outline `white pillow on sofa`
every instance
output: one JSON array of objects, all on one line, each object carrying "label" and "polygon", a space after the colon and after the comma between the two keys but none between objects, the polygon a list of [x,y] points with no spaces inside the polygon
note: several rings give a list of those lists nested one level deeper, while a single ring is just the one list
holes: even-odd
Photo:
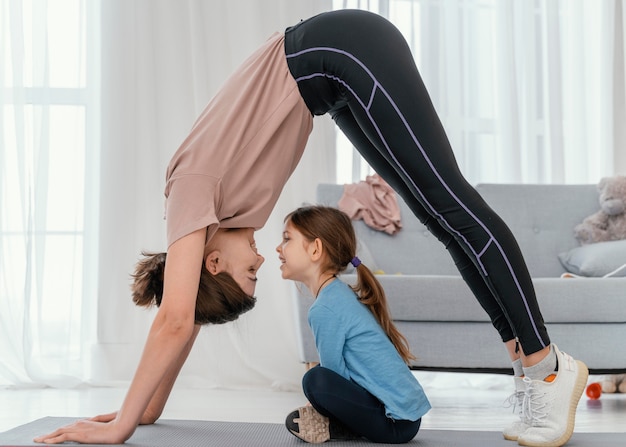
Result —
[{"label": "white pillow on sofa", "polygon": [[594,277],[614,276],[617,277],[626,277],[626,240],[601,242],[578,247],[566,252],[559,254],[559,259],[564,268],[569,272],[579,276]]}]

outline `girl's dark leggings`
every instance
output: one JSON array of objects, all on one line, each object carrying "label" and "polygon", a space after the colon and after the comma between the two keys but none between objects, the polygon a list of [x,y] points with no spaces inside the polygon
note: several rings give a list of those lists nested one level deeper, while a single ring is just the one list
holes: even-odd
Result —
[{"label": "girl's dark leggings", "polygon": [[527,268],[517,243],[508,227],[464,178],[458,167],[451,147],[418,71],[408,45],[401,34],[389,21],[375,14],[359,10],[339,10],[318,15],[287,29],[285,35],[286,56],[289,68],[308,107],[314,115],[329,113],[372,168],[394,188],[415,214],[448,249],[463,277],[499,332],[503,342],[518,338],[525,355],[537,352],[550,343]]},{"label": "girl's dark leggings", "polygon": [[373,442],[382,443],[405,443],[413,439],[419,430],[421,423],[421,418],[416,421],[398,420],[391,419],[386,416],[384,405],[375,397],[362,387],[327,368],[318,366],[311,369],[304,375],[302,383],[304,392],[311,405],[321,414],[330,418],[332,423],[341,423],[354,433],[364,437]]}]

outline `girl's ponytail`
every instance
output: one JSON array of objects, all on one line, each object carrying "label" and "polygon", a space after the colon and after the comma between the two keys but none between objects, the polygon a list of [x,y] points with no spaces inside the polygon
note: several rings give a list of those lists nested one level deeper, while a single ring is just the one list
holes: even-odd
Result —
[{"label": "girl's ponytail", "polygon": [[407,340],[396,327],[391,317],[389,310],[385,293],[383,287],[369,268],[358,261],[356,264],[353,259],[353,264],[357,273],[357,284],[351,287],[359,297],[359,301],[367,306],[387,335],[404,361],[408,364],[416,358],[410,351],[409,344]]}]

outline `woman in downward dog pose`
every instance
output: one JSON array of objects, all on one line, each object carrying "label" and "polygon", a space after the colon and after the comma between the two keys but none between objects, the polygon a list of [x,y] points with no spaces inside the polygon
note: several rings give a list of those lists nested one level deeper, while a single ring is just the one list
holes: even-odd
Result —
[{"label": "woman in downward dog pose", "polygon": [[[404,443],[413,439],[419,429],[422,416],[430,409],[430,405],[420,385],[410,371],[408,363],[413,357],[406,341],[393,324],[382,287],[373,274],[356,256],[357,241],[350,218],[335,208],[315,206],[299,208],[286,217],[282,241],[277,248],[281,262],[282,278],[303,282],[315,297],[308,316],[322,364],[307,371],[302,381],[304,392],[311,405],[299,408],[287,417],[286,424],[290,432],[307,442],[318,443],[333,439],[364,437],[371,441],[385,443]],[[356,286],[351,287],[336,277],[351,263],[355,267],[358,279]]]},{"label": "woman in downward dog pose", "polygon": [[[197,335],[196,307],[207,289],[209,300],[238,294],[245,303],[254,294],[256,273],[263,260],[254,247],[253,230],[263,227],[281,191],[298,162],[312,128],[313,116],[329,113],[374,170],[396,190],[420,220],[438,237],[450,252],[463,277],[497,329],[512,360],[518,396],[527,404],[521,419],[503,432],[505,437],[526,445],[545,447],[565,444],[573,432],[576,406],[586,383],[587,367],[551,344],[522,254],[510,230],[463,177],[404,37],[391,23],[378,15],[358,10],[340,10],[320,14],[274,35],[242,64],[204,110],[168,166],[166,181],[167,260],[164,264],[161,304],[151,328],[139,365],[122,406],[118,412],[63,427],[36,440],[48,443],[65,442],[118,443],[130,438],[138,423],[150,423],[159,418],[175,379]],[[200,288],[201,278],[217,279],[218,274],[224,280],[212,288]]]}]

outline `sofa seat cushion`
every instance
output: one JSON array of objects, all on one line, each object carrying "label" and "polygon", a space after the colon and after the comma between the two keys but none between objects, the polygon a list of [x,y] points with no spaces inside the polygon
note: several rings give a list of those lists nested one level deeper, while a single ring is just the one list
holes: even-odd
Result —
[{"label": "sofa seat cushion", "polygon": [[[446,322],[489,322],[489,318],[460,276],[416,275],[376,275],[386,292],[393,319],[397,321]],[[537,278],[533,280],[545,323],[626,323],[626,278],[575,278],[571,279],[553,278]],[[342,275],[342,279],[352,285],[356,282],[356,276],[352,275]]]}]

